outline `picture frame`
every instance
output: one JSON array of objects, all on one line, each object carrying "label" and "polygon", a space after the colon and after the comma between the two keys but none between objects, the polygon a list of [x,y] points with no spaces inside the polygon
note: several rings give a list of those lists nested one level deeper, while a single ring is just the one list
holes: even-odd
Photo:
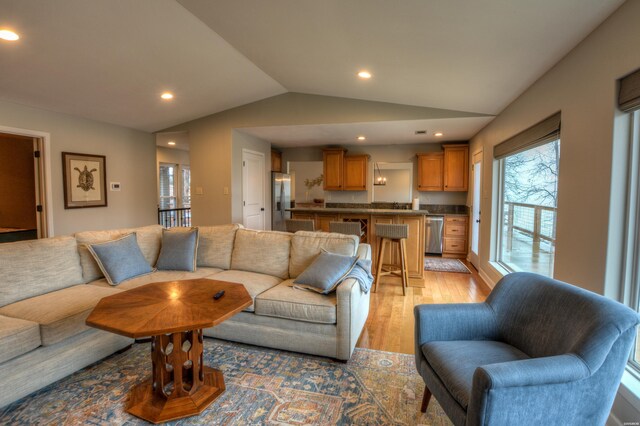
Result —
[{"label": "picture frame", "polygon": [[62,152],[63,175],[64,197],[64,209],[96,207],[107,207],[106,165],[106,157],[102,155],[96,155],[66,152]]}]

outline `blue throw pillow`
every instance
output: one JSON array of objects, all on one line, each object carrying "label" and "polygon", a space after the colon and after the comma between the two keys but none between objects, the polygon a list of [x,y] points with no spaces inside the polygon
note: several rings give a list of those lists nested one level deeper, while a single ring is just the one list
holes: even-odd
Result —
[{"label": "blue throw pillow", "polygon": [[358,260],[358,256],[348,256],[322,251],[316,258],[294,281],[294,287],[307,289],[324,294],[328,294],[334,290],[341,283],[344,278],[353,268]]},{"label": "blue throw pillow", "polygon": [[196,267],[198,240],[198,228],[172,228],[170,229],[163,229],[161,250],[155,267],[159,270],[173,270],[194,272]]},{"label": "blue throw pillow", "polygon": [[148,264],[137,243],[136,237],[136,233],[131,233],[115,240],[87,245],[88,249],[95,259],[103,273],[109,284],[116,285],[126,280],[153,272],[153,268]]}]

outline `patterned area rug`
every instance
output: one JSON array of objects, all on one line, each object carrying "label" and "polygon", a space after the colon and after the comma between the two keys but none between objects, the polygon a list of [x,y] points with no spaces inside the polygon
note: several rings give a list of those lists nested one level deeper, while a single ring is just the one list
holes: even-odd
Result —
[{"label": "patterned area rug", "polygon": [[425,257],[424,262],[424,269],[427,271],[444,272],[448,272],[465,273],[467,274],[471,273],[464,263],[457,259],[442,258],[432,257]]},{"label": "patterned area rug", "polygon": [[[205,339],[205,361],[207,365],[221,369],[224,373],[227,390],[200,415],[170,423],[177,425],[205,424],[214,425],[452,425],[437,402],[432,398],[427,414],[421,414],[419,410],[424,384],[414,367],[414,356],[356,348],[352,359],[346,364],[322,358],[214,340]],[[124,412],[129,389],[150,374],[149,344],[135,344],[132,349],[99,362],[26,397],[0,411],[0,424],[22,425],[45,424],[137,425],[146,423]]]}]

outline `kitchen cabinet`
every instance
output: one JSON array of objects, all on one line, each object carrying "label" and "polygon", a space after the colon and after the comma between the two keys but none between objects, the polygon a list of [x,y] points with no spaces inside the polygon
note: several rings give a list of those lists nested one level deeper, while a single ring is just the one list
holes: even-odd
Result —
[{"label": "kitchen cabinet", "polygon": [[466,257],[468,244],[468,216],[445,216],[444,222],[443,249],[443,257],[457,257],[462,258]]},{"label": "kitchen cabinet", "polygon": [[282,172],[282,155],[279,151],[272,150],[271,153],[271,171],[274,172]]},{"label": "kitchen cabinet", "polygon": [[345,150],[343,149],[328,149],[323,151],[323,175],[324,173],[323,186],[323,190],[342,190],[343,176],[343,161]]},{"label": "kitchen cabinet", "polygon": [[324,190],[366,191],[367,185],[368,163],[369,155],[357,155],[349,156],[345,155],[346,150],[341,148],[334,149],[327,149],[323,151],[323,169],[324,175],[323,186]]},{"label": "kitchen cabinet", "polygon": [[417,154],[418,160],[418,184],[417,186],[419,191],[443,191],[443,175],[444,155],[440,152],[435,153],[431,153]]},{"label": "kitchen cabinet", "polygon": [[443,160],[443,175],[444,191],[468,191],[468,174],[469,162],[468,158],[469,148],[467,144],[450,144],[448,145],[443,145],[444,153]]},{"label": "kitchen cabinet", "polygon": [[316,214],[315,221],[315,227],[316,231],[330,232],[330,222],[334,221],[338,221],[338,215],[334,214]]},{"label": "kitchen cabinet", "polygon": [[348,191],[366,191],[367,187],[367,181],[368,155],[356,155],[352,156],[343,156],[343,180],[344,178],[342,189]]}]

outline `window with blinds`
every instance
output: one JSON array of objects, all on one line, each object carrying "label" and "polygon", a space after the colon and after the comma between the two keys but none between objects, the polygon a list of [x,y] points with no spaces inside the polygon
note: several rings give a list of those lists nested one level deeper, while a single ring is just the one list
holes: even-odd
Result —
[{"label": "window with blinds", "polygon": [[178,207],[178,200],[176,188],[177,188],[177,165],[173,164],[160,164],[159,169],[159,209],[173,209]]},{"label": "window with blinds", "polygon": [[557,113],[494,147],[494,158],[498,160],[499,182],[498,195],[499,203],[498,224],[495,234],[497,239],[495,259],[507,270],[533,272],[552,277],[554,264],[556,233],[557,194],[560,151],[560,113]]}]

